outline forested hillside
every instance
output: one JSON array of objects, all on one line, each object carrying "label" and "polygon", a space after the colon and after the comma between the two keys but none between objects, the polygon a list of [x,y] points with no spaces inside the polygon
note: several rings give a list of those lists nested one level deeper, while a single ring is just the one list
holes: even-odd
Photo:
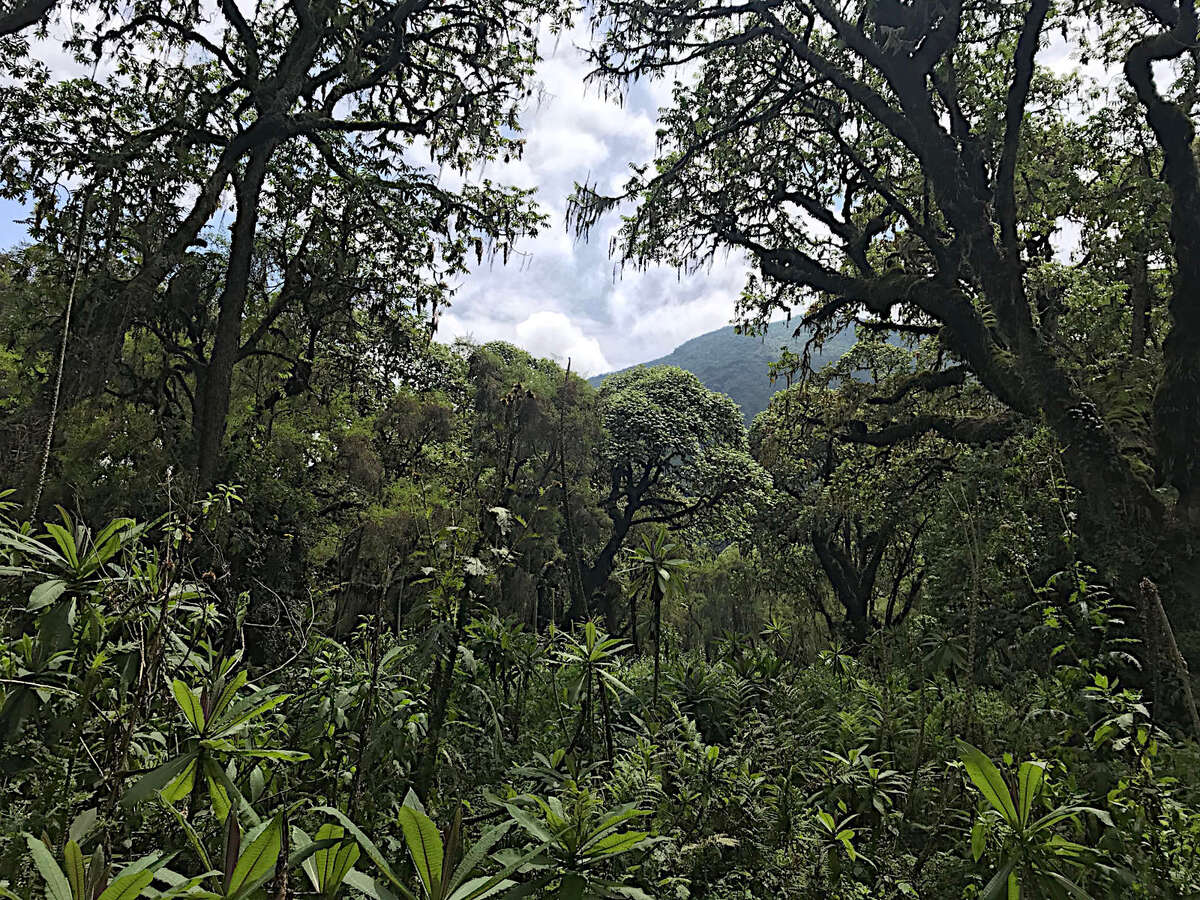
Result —
[{"label": "forested hillside", "polygon": [[[744,334],[731,326],[704,334],[682,343],[667,355],[642,364],[649,367],[663,365],[678,367],[695,374],[707,388],[730,397],[739,407],[748,426],[758,414],[764,410],[772,396],[787,385],[786,376],[772,378],[772,365],[778,363],[784,349],[800,357],[804,354],[808,337],[803,331],[797,336],[795,323],[775,321],[763,327],[760,333]],[[853,332],[835,334],[820,346],[810,348],[809,365],[816,370],[836,360],[854,344]],[[606,375],[600,374],[588,379],[591,384],[598,387]]]},{"label": "forested hillside", "polygon": [[[0,199],[14,215],[0,280],[0,898],[24,900],[743,900],[748,899],[1117,900],[1200,897],[1200,334],[1200,161],[1195,150],[1200,29],[1192,0],[691,0],[410,0],[142,1],[0,0]],[[588,380],[507,340],[439,342],[447,305],[516,339],[540,322],[604,360],[630,320],[653,324],[664,278],[686,286],[666,314],[692,315],[731,271],[746,283],[728,311],[749,332],[790,315],[804,343],[705,334],[660,363]],[[545,310],[513,293],[537,252],[554,256]],[[539,120],[554,91],[571,101]]]}]

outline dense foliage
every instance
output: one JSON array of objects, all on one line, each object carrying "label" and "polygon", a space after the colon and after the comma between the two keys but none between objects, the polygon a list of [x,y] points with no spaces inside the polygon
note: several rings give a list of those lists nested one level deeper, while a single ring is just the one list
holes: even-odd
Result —
[{"label": "dense foliage", "polygon": [[[30,204],[32,240],[0,257],[0,513],[0,895],[28,900],[395,898],[1180,898],[1200,896],[1200,725],[1188,663],[1200,653],[1196,259],[1200,172],[1193,150],[1198,18],[1192,2],[664,2],[601,0],[580,11],[547,0],[219,3],[21,1],[0,10],[0,194]],[[616,247],[632,262],[693,267],[732,246],[757,266],[740,304],[750,332],[781,308],[802,308],[813,344],[785,348],[764,372],[779,389],[748,429],[737,404],[680,367],[634,367],[591,385],[570,369],[506,343],[435,343],[436,316],[470,266],[543,226],[533,195],[470,174],[521,152],[520,114],[544,40],[575,17],[592,16],[595,75],[604,84],[678,71],[656,165],[637,168],[622,199],[580,186],[573,203],[579,227],[630,200]],[[1038,64],[1052,34],[1124,79],[1105,84]],[[88,73],[63,77],[37,55],[54,40]],[[1081,227],[1076,257],[1054,252],[1051,239],[1070,220]]]}]

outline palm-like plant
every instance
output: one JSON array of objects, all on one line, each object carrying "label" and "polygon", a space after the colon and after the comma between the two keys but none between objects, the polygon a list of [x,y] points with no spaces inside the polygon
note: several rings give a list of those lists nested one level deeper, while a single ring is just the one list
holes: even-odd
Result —
[{"label": "palm-like plant", "polygon": [[[664,526],[654,532],[642,535],[642,543],[631,552],[627,572],[630,584],[631,599],[641,595],[647,596],[652,610],[654,650],[654,660],[652,702],[657,705],[659,684],[661,649],[661,612],[663,600],[672,598],[678,593],[682,585],[682,576],[687,566],[687,560],[674,556],[677,545],[669,540],[669,533]],[[631,610],[631,617],[636,622],[636,605]]]},{"label": "palm-like plant", "polygon": [[1064,822],[1078,823],[1082,815],[1091,814],[1111,825],[1107,812],[1086,806],[1061,805],[1040,816],[1035,816],[1035,807],[1045,785],[1045,764],[1037,761],[1023,762],[1018,769],[1015,788],[1011,788],[991,760],[973,745],[959,740],[960,754],[969,777],[988,803],[990,810],[974,824],[971,835],[972,855],[977,862],[985,851],[987,836],[986,818],[999,819],[1003,824],[1004,839],[1000,865],[979,896],[983,900],[1019,900],[1024,896],[1088,900],[1089,896],[1067,873],[1072,868],[1080,872],[1105,869],[1097,865],[1096,854],[1090,848],[1064,838],[1054,830]]},{"label": "palm-like plant", "polygon": [[620,656],[629,646],[617,638],[611,637],[597,627],[593,621],[587,621],[578,636],[564,632],[562,648],[556,651],[555,658],[562,667],[573,671],[573,676],[567,687],[567,701],[572,705],[580,705],[580,716],[571,744],[574,745],[586,729],[590,741],[594,720],[594,701],[598,692],[605,719],[605,731],[611,759],[612,753],[611,729],[608,714],[608,698],[620,692],[629,693],[630,689],[614,674]]},{"label": "palm-like plant", "polygon": [[[532,882],[532,888],[563,900],[649,900],[649,895],[639,888],[613,877],[606,871],[613,861],[650,845],[654,840],[648,832],[628,828],[635,820],[649,814],[630,803],[607,809],[593,791],[568,780],[560,796],[542,797],[527,795],[502,804],[517,824],[538,846],[533,856],[527,851],[507,851],[497,854],[498,858],[520,864],[541,875]],[[547,890],[556,880],[559,888]]]},{"label": "palm-like plant", "polygon": [[307,752],[258,747],[242,739],[245,731],[271,710],[288,700],[290,695],[277,693],[274,687],[241,694],[247,682],[246,670],[233,673],[234,658],[221,661],[212,685],[198,692],[179,678],[172,682],[172,694],[191,730],[187,749],[143,776],[125,794],[122,801],[125,806],[133,806],[158,794],[168,805],[190,796],[194,805],[200,786],[206,781],[216,817],[225,820],[232,806],[244,806],[245,802],[220,762],[239,757],[294,762],[308,760]]},{"label": "palm-like plant", "polygon": [[[450,826],[441,832],[429,817],[415,794],[410,790],[399,813],[398,820],[413,868],[419,880],[419,893],[427,900],[482,900],[487,897],[496,898],[528,896],[528,892],[510,877],[530,865],[547,848],[545,843],[520,853],[507,855],[500,871],[490,875],[481,874],[482,868],[513,824],[509,820],[492,828],[470,847],[463,847],[461,807],[457,810]],[[417,893],[409,890],[395,867],[389,864],[378,847],[341,811],[332,807],[321,807],[316,810],[333,815],[341,824],[330,829],[328,833],[341,839],[348,834],[384,877],[377,879],[352,868],[359,855],[344,842],[338,849],[343,856],[313,857],[310,876],[323,894],[331,897],[343,881],[372,900],[417,900]],[[324,873],[319,866],[323,862],[327,865]]]}]

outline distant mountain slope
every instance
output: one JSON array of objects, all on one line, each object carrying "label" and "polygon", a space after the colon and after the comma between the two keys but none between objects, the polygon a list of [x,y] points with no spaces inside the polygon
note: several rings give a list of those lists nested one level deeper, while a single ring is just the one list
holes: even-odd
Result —
[{"label": "distant mountain slope", "polygon": [[[737,334],[731,326],[703,334],[680,345],[669,355],[642,364],[647,366],[672,365],[693,372],[709,389],[727,394],[740,406],[747,424],[766,407],[772,395],[784,386],[782,381],[772,385],[768,373],[768,365],[777,359],[781,348],[788,345],[796,354],[802,352],[807,336],[791,337],[797,325],[779,321],[770,324],[764,337]],[[829,340],[821,351],[813,356],[813,367],[818,368],[839,358],[853,346],[855,339],[852,331],[840,334]],[[597,387],[606,375],[597,375],[588,380]]]}]

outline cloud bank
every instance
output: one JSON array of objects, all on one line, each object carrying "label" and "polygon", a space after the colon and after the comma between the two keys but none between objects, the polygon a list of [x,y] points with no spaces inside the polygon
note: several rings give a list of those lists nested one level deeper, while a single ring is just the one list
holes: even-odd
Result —
[{"label": "cloud bank", "polygon": [[584,83],[588,68],[580,47],[589,39],[579,30],[556,40],[548,34],[543,40],[543,59],[536,72],[541,94],[522,117],[527,145],[522,159],[486,171],[496,181],[538,189],[538,201],[550,219],[547,227],[506,264],[484,262],[463,281],[451,308],[440,318],[437,339],[507,340],[536,354],[572,364],[582,374],[597,374],[664,355],[687,339],[730,323],[747,268],[740,257],[719,258],[702,272],[684,275],[663,267],[621,271],[609,256],[610,239],[618,223],[617,215],[600,223],[587,242],[577,242],[565,227],[566,200],[577,182],[595,182],[603,191],[616,192],[624,185],[631,163],[647,163],[654,155],[657,109],[669,99],[669,82],[634,83],[622,101],[602,96],[598,87]]}]

